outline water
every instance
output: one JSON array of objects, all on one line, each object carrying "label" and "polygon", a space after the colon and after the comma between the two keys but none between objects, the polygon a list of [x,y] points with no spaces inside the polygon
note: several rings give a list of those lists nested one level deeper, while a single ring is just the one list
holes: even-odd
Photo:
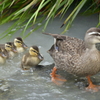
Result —
[{"label": "water", "polygon": [[[53,43],[53,38],[49,36],[41,34],[41,29],[37,31],[24,40],[26,44],[30,47],[30,46],[35,45],[39,46],[40,52],[44,57],[44,61],[39,64],[44,65],[44,67],[40,69],[37,69],[33,71],[32,70],[26,71],[22,71],[20,68],[20,61],[22,57],[22,55],[20,55],[11,60],[7,60],[7,62],[5,65],[1,65],[0,70],[0,100],[52,100],[91,100],[99,100],[100,96],[100,91],[96,93],[93,93],[85,91],[85,86],[87,86],[87,80],[84,78],[74,76],[62,71],[58,71],[58,73],[65,77],[68,80],[62,86],[58,86],[51,82],[49,73],[50,74],[52,69],[54,65],[51,63],[53,63],[53,59],[51,58],[47,52],[47,51],[51,46]],[[78,16],[74,22],[72,26],[69,30],[65,35],[67,35],[83,39],[86,31],[88,29],[91,27],[96,26],[98,22],[97,15],[94,15],[90,16]],[[46,32],[53,33],[59,33],[64,29],[60,27],[64,20],[59,20],[59,18],[57,18],[49,24],[46,30]],[[93,75],[92,79],[95,84],[100,84],[100,82],[99,78],[100,74],[98,74],[94,76]],[[9,23],[2,26],[0,28],[0,32],[2,32],[13,23]],[[12,42],[15,37],[20,36],[20,30],[19,32],[12,36],[11,40]],[[8,41],[5,39],[2,40],[0,40],[1,43],[4,43]],[[28,29],[26,33],[27,33],[32,29]]]}]

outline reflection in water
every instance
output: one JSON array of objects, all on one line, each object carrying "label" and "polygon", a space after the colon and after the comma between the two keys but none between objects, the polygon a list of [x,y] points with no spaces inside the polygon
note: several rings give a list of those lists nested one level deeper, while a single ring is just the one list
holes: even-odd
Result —
[{"label": "reflection in water", "polygon": [[[36,45],[39,47],[40,51],[40,53],[42,53],[44,57],[44,61],[39,64],[44,65],[44,67],[33,70],[32,69],[28,71],[22,71],[20,67],[20,66],[22,55],[19,55],[17,56],[13,59],[7,60],[7,63],[4,65],[0,66],[0,100],[52,100],[89,100],[91,97],[91,100],[99,100],[100,96],[98,91],[98,93],[94,93],[86,92],[85,90],[86,82],[85,78],[82,78],[71,75],[66,72],[60,71],[58,71],[58,73],[65,77],[68,81],[64,84],[61,86],[57,86],[53,83],[51,82],[49,74],[50,74],[52,69],[54,65],[49,65],[53,63],[53,59],[51,58],[47,52],[47,51],[51,46],[53,42],[53,38],[42,34],[40,30],[38,30],[32,34],[27,38],[24,40],[28,47],[29,46]],[[92,15],[94,16],[83,17],[79,16],[74,22],[73,26],[72,27],[68,32],[69,34],[67,35],[76,37],[81,38],[83,39],[85,31],[94,25],[95,27],[98,21],[96,19],[96,15]],[[46,32],[55,33],[59,33],[64,29],[59,28],[63,21],[59,20],[60,19],[55,19],[54,21],[50,23],[48,28],[47,28]],[[100,75],[99,74],[92,77],[93,82],[96,82],[96,84],[99,84],[99,77]],[[0,27],[0,31],[3,32],[10,24],[11,23],[7,24],[6,23],[5,27]],[[20,30],[18,34],[13,35],[11,40],[12,42],[14,38],[20,36]],[[1,43],[4,43],[8,41],[5,38],[4,40],[0,40]],[[27,33],[31,30],[29,28],[26,33]]]}]

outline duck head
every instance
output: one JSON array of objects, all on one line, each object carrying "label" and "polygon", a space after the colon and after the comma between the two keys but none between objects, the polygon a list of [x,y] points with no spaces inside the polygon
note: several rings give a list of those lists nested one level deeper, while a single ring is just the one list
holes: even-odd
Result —
[{"label": "duck head", "polygon": [[17,36],[14,40],[14,44],[17,48],[18,47],[28,48],[26,44],[23,42],[22,38],[18,37]]},{"label": "duck head", "polygon": [[43,58],[40,54],[39,52],[39,48],[36,46],[32,46],[31,48],[30,46],[29,53],[30,55],[35,57],[39,57],[39,59],[43,60]]},{"label": "duck head", "polygon": [[93,49],[95,49],[96,48],[97,50],[100,43],[100,28],[98,28],[92,27],[94,28],[89,28],[91,29],[87,30],[84,41],[85,43],[86,48]]},{"label": "duck head", "polygon": [[9,42],[5,43],[5,48],[7,51],[11,51],[15,53],[17,53],[17,52],[14,47],[12,42]]}]

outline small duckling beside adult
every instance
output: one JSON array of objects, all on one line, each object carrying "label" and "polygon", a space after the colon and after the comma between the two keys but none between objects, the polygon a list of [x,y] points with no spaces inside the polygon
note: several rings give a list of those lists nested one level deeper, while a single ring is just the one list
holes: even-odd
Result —
[{"label": "small duckling beside adult", "polygon": [[21,63],[21,68],[24,70],[30,70],[28,69],[33,68],[36,67],[42,60],[43,62],[44,57],[43,59],[43,55],[42,57],[39,51],[39,48],[36,46],[31,46],[29,49],[29,53],[27,53],[24,55],[23,55]]},{"label": "small duckling beside adult", "polygon": [[14,47],[12,43],[13,42],[8,42],[4,44],[0,44],[0,48],[1,48],[3,53],[8,57],[6,58],[13,58],[17,53],[17,52]]},{"label": "small duckling beside adult", "polygon": [[17,51],[18,53],[22,53],[23,52],[28,48],[26,44],[24,43],[22,38],[20,37],[16,37],[14,40],[14,42],[12,42],[14,46],[14,47]]}]

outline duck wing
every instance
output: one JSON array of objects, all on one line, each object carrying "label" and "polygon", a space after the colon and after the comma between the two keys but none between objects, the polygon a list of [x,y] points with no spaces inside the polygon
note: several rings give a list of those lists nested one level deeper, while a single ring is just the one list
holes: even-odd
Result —
[{"label": "duck wing", "polygon": [[56,34],[46,33],[42,33],[48,35],[55,37],[54,38],[54,49],[57,50],[58,48],[58,51],[63,51],[63,53],[67,53],[66,52],[72,55],[72,53],[76,53],[80,55],[81,55],[86,48],[85,47],[84,41],[80,39],[76,38],[63,35]]},{"label": "duck wing", "polygon": [[74,67],[70,70],[69,71],[73,70],[73,69],[76,65],[76,64],[80,58],[81,56],[85,51],[86,50],[85,45],[83,40],[72,37],[67,36],[63,35],[53,34],[47,33],[43,33],[45,34],[53,36],[55,38],[55,42],[49,50],[48,50],[50,55],[51,55],[54,60],[57,67],[65,70],[68,70],[68,68]]}]

